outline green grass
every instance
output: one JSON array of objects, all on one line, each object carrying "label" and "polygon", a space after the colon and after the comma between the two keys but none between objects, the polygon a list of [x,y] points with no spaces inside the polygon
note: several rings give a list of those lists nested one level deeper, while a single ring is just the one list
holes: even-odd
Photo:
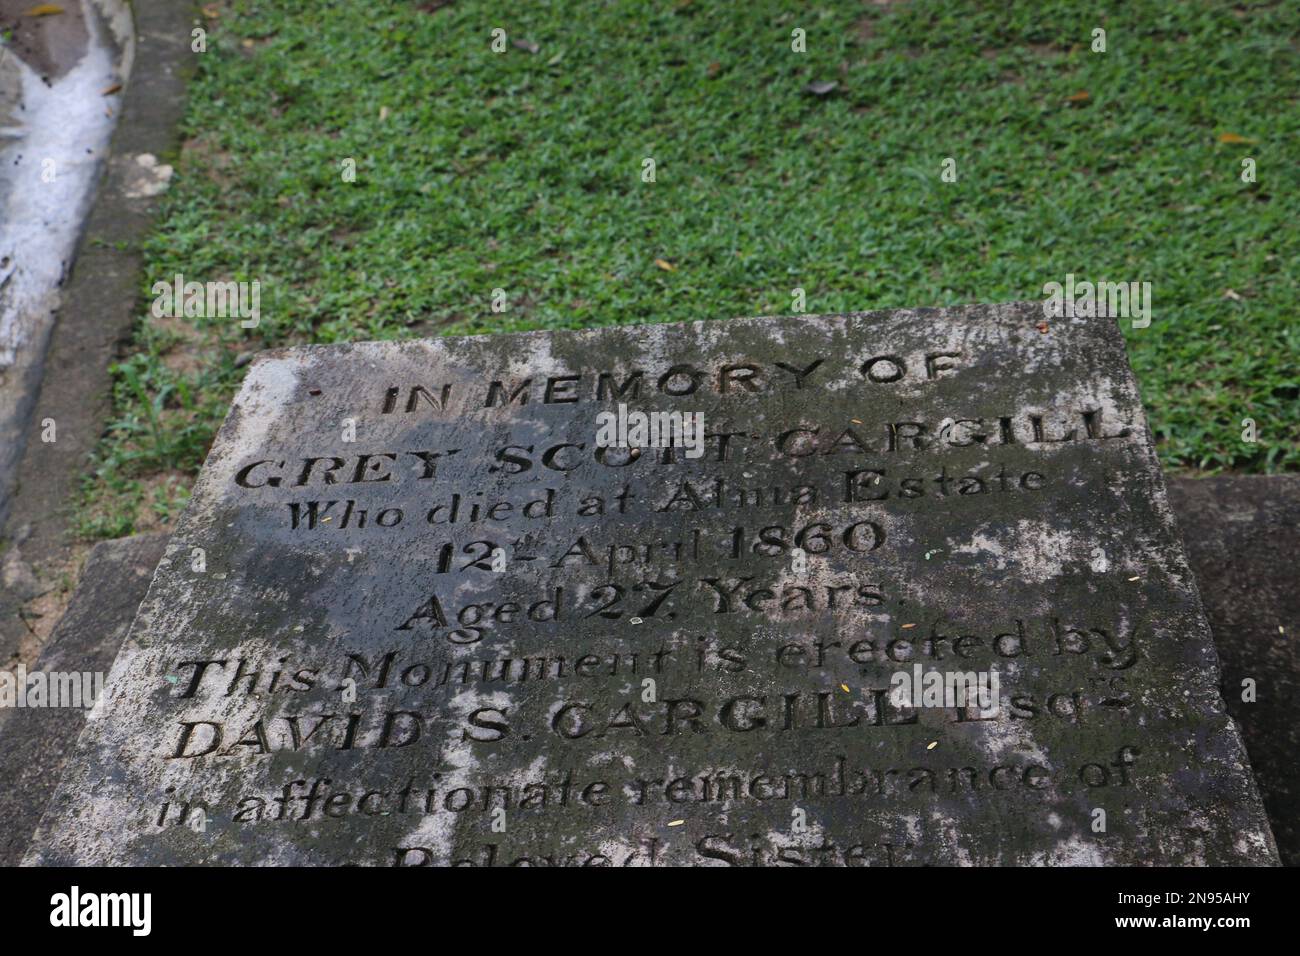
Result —
[{"label": "green grass", "polygon": [[[285,344],[790,313],[792,288],[805,288],[810,313],[1041,298],[1043,283],[1076,277],[1153,283],[1153,325],[1125,332],[1164,463],[1171,468],[1267,472],[1300,468],[1299,171],[1300,7],[1292,3],[1124,2],[1103,14],[1087,3],[908,3],[642,2],[501,4],[460,0],[429,14],[416,2],[244,2],[221,4],[189,94],[186,149],[147,254],[137,354],[117,372],[116,418],[86,489],[85,534],[127,534],[146,508],[170,513],[177,503],[149,486],[160,473],[195,472],[241,376],[240,352]],[[149,285],[178,271],[193,279],[259,279],[263,324],[251,333],[231,319],[160,328],[147,311]],[[539,49],[489,49],[494,27]],[[1259,443],[1241,441],[1242,418],[1258,422]],[[1256,159],[1258,183],[1241,182],[1242,158]],[[1107,53],[1089,50],[1094,27],[1107,30]],[[807,30],[807,54],[790,51],[794,28]],[[957,160],[957,183],[940,181],[945,157]],[[828,97],[804,92],[816,80],[839,84]],[[506,289],[510,311],[491,311],[495,287]],[[656,183],[640,181],[644,158],[656,160]],[[342,181],[344,159],[356,159],[357,181]]]}]

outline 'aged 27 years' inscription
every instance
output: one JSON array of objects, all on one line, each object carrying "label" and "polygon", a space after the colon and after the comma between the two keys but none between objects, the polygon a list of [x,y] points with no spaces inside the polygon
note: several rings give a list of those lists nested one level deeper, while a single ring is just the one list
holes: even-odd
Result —
[{"label": "'aged 27 years' inscription", "polygon": [[298,349],[267,353],[252,365],[29,856],[29,862],[582,865],[1271,863],[1276,857],[1241,744],[1219,698],[1217,660],[1172,520],[1119,329],[1107,320],[1053,321],[1025,305],[668,325]]}]

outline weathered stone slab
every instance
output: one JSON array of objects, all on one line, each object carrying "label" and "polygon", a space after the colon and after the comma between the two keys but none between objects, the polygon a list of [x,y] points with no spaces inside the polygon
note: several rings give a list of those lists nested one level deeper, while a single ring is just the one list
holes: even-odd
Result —
[{"label": "weathered stone slab", "polygon": [[[1103,321],[1042,323],[1038,306],[1014,305],[309,348],[267,354],[254,363],[213,451],[28,860],[41,863],[708,863],[972,864],[1275,863],[1276,855],[1240,740],[1219,697],[1216,656],[1173,522],[1118,329]],[[598,448],[598,414],[622,403],[632,410],[702,413],[708,438],[698,459],[678,450]],[[892,681],[914,668],[998,676],[999,706],[915,706],[892,697]]]},{"label": "weathered stone slab", "polygon": [[[100,543],[91,551],[72,600],[32,668],[31,674],[107,674],[131,625],[166,543],[166,535],[158,534]],[[87,710],[66,706],[56,707],[0,708],[0,816],[0,866],[18,865],[84,725]]]}]

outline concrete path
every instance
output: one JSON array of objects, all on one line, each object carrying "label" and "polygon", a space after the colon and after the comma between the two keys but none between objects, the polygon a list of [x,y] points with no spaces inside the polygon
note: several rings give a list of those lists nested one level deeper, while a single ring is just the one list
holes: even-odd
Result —
[{"label": "concrete path", "polygon": [[[143,301],[140,244],[150,229],[159,204],[159,167],[162,158],[178,150],[185,78],[195,64],[190,32],[195,24],[195,9],[183,0],[133,0],[135,57],[124,90],[104,96],[111,83],[93,89],[96,109],[112,106],[117,122],[109,147],[99,150],[99,176],[89,217],[79,223],[80,245],[60,259],[63,281],[56,289],[57,313],[32,313],[10,326],[27,330],[17,338],[16,362],[0,375],[0,513],[0,668],[33,661],[59,608],[42,608],[45,618],[35,623],[24,609],[75,579],[78,568],[67,534],[78,487],[111,412],[109,365],[122,358]],[[34,47],[22,70],[42,68],[45,54]],[[41,441],[46,421],[55,422],[57,441]],[[0,0],[0,27],[14,3]],[[25,0],[16,5],[28,11],[35,3]],[[114,0],[85,0],[85,4],[118,2]],[[71,0],[64,9],[80,6],[82,0]]]}]

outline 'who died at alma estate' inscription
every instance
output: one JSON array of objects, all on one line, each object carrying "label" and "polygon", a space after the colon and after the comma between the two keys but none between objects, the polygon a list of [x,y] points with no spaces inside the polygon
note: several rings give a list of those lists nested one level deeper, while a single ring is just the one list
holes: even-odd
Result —
[{"label": "'who died at alma estate' inscription", "polygon": [[[306,348],[267,353],[252,365],[30,855],[30,862],[567,865],[845,865],[1274,862],[1275,854],[1242,747],[1218,697],[1216,656],[1175,531],[1119,330],[1104,320],[1060,321],[1043,330],[1034,306],[995,306]],[[695,447],[618,447],[597,439],[598,415],[613,410],[703,416]],[[993,678],[995,698],[909,697],[898,682],[934,674]]]}]

